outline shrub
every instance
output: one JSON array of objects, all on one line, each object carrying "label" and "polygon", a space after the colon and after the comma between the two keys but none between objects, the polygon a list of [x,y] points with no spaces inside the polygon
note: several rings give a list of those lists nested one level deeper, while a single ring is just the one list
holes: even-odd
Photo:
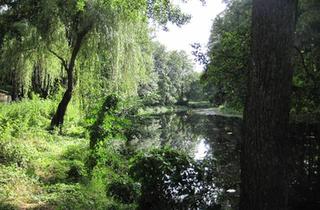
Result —
[{"label": "shrub", "polygon": [[30,161],[30,155],[27,149],[27,148],[20,144],[17,144],[15,141],[11,140],[12,141],[2,140],[0,138],[0,164],[10,165],[11,164],[16,164],[21,167],[26,167]]},{"label": "shrub", "polygon": [[68,169],[67,175],[67,179],[72,182],[78,182],[84,177],[87,175],[87,170],[86,170],[84,162],[79,161],[75,160],[73,161],[71,161],[69,171]]},{"label": "shrub", "polygon": [[[139,202],[140,208],[159,209],[169,209],[176,205],[176,201],[175,199],[191,190],[182,188],[192,186],[187,184],[188,180],[183,176],[183,172],[188,170],[192,165],[192,160],[186,155],[172,149],[164,148],[166,149],[155,149],[148,153],[142,153],[133,158],[130,169],[130,175],[137,181],[141,183],[142,187],[142,194]],[[176,192],[168,190],[172,187],[180,185],[183,187]],[[190,174],[192,176],[191,171]]]},{"label": "shrub", "polygon": [[107,195],[111,196],[123,203],[129,204],[130,203],[136,203],[140,195],[140,184],[138,183],[133,182],[133,180],[129,179],[121,179],[119,180],[115,180],[110,183],[107,187]]}]

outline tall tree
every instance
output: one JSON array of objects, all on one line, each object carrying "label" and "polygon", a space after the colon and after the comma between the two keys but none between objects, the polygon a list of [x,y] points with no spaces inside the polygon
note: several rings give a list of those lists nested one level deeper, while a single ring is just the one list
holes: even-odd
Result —
[{"label": "tall tree", "polygon": [[169,21],[170,21],[179,25],[183,24],[189,20],[189,16],[182,14],[181,10],[169,2],[167,1],[147,1],[143,0],[133,1],[128,0],[118,1],[114,0],[110,1],[96,1],[79,0],[75,1],[71,1],[67,7],[62,3],[58,1],[58,5],[61,11],[59,16],[66,29],[66,33],[71,53],[69,60],[63,58],[53,51],[50,51],[60,59],[67,73],[67,89],[51,121],[51,127],[61,126],[63,123],[65,113],[68,105],[71,99],[75,81],[74,78],[74,69],[76,64],[76,60],[85,38],[89,33],[95,29],[103,38],[106,33],[110,33],[115,22],[119,20],[123,20],[135,22],[146,21],[147,17],[154,19],[164,26]]},{"label": "tall tree", "polygon": [[[71,56],[69,60],[68,61],[61,57],[53,51],[49,50],[61,60],[63,66],[67,73],[67,88],[60,103],[59,104],[57,109],[51,121],[51,126],[53,127],[58,126],[63,124],[64,118],[67,108],[68,105],[72,97],[72,95],[74,88],[74,71],[76,63],[76,59],[77,57],[85,37],[90,31],[93,26],[92,22],[89,21],[76,26],[77,30],[70,32],[75,34],[69,38],[69,43],[71,50]],[[85,17],[74,17],[78,19]]]},{"label": "tall tree", "polygon": [[293,49],[296,4],[296,0],[253,0],[251,49],[252,57],[251,68],[249,73],[248,92],[244,116],[244,136],[242,144],[241,161],[241,194],[240,209],[245,210],[283,210],[287,209],[288,185],[288,172],[287,153],[288,141],[287,134],[289,117],[291,89],[293,70],[291,63]]},{"label": "tall tree", "polygon": [[[142,61],[141,57],[135,55],[134,51],[125,49],[125,48],[138,50],[140,54],[147,53],[145,48],[139,46],[143,42],[136,42],[131,40],[124,43],[123,38],[135,39],[135,36],[124,37],[123,33],[126,35],[132,34],[137,35],[137,31],[125,31],[127,30],[134,29],[133,26],[144,26],[148,23],[147,18],[152,19],[165,28],[165,24],[169,21],[179,26],[190,20],[190,16],[182,13],[180,9],[169,1],[155,0],[150,1],[146,0],[138,0],[134,1],[128,0],[72,0],[68,1],[62,0],[36,0],[17,1],[9,0],[0,2],[0,46],[5,42],[7,47],[7,40],[14,39],[21,39],[22,36],[27,36],[36,37],[31,34],[18,30],[22,26],[33,29],[34,33],[38,38],[39,42],[44,43],[53,56],[55,56],[61,63],[64,71],[67,75],[63,80],[66,90],[51,121],[51,127],[62,126],[69,102],[70,102],[73,95],[75,85],[78,80],[80,65],[79,58],[81,54],[85,54],[82,51],[87,42],[94,36],[98,40],[107,40],[105,42],[112,45],[118,45],[118,48],[112,47],[108,49],[109,55],[114,54],[121,54],[114,50],[123,49],[131,54],[126,56],[129,58],[125,64],[123,57],[115,56],[111,56],[109,59],[112,66],[112,75],[115,79],[116,89],[125,82],[133,82],[129,80],[118,80],[117,75],[117,69],[121,69],[122,73],[128,75],[132,66],[132,60],[136,65],[132,68],[139,69],[137,59]],[[99,53],[99,60],[106,59],[103,54]],[[138,81],[138,77],[132,77]]]},{"label": "tall tree", "polygon": [[208,45],[208,58],[205,71],[202,77],[202,81],[206,87],[210,100],[216,105],[224,104],[237,109],[242,109],[245,100],[246,88],[246,77],[248,70],[250,30],[251,8],[251,0],[234,0],[229,2],[225,11],[215,18],[213,23]]},{"label": "tall tree", "polygon": [[158,79],[157,83],[158,87],[157,94],[159,96],[158,99],[159,104],[166,105],[171,105],[178,102],[181,102],[185,99],[187,91],[189,90],[191,82],[192,82],[193,64],[184,51],[167,51],[165,47],[158,43],[154,43],[155,50],[153,54],[154,62],[154,73],[157,75]]}]

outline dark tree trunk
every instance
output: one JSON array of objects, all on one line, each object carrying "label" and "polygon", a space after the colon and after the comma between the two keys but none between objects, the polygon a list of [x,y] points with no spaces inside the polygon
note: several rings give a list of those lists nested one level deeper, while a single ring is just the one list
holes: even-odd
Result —
[{"label": "dark tree trunk", "polygon": [[288,130],[292,76],[291,56],[293,49],[296,2],[295,0],[253,0],[252,25],[252,44],[251,49],[252,57],[251,68],[249,73],[248,92],[244,116],[244,132],[241,155],[241,189],[240,210],[286,210],[288,197],[288,165],[287,160],[288,134]]},{"label": "dark tree trunk", "polygon": [[18,101],[20,99],[21,95],[21,84],[18,71],[15,66],[12,75],[11,82],[12,86],[11,95],[12,101]]},{"label": "dark tree trunk", "polygon": [[[51,94],[49,93],[53,91],[51,89],[52,87],[52,83],[51,79],[50,74],[47,73],[47,70],[42,68],[41,61],[39,63],[35,65],[33,71],[31,81],[32,92],[39,94],[40,97],[45,99]],[[31,93],[30,90],[29,93]]]},{"label": "dark tree trunk", "polygon": [[13,77],[12,82],[12,88],[11,95],[12,101],[17,101],[18,99],[18,83],[15,77],[14,79]]},{"label": "dark tree trunk", "polygon": [[64,122],[64,118],[67,108],[68,105],[71,100],[73,91],[73,68],[67,70],[68,74],[68,87],[65,93],[64,94],[62,99],[57,108],[56,112],[51,121],[51,127],[53,128],[58,126],[62,126]]},{"label": "dark tree trunk", "polygon": [[63,67],[64,67],[67,72],[67,89],[61,101],[58,106],[56,112],[51,121],[51,128],[57,127],[61,127],[62,126],[64,122],[64,118],[67,108],[68,105],[71,100],[75,82],[74,79],[74,74],[75,62],[80,49],[84,38],[91,28],[91,25],[80,32],[78,34],[76,38],[75,44],[74,44],[69,64],[61,57],[54,52],[50,51],[52,53],[59,58],[62,62]]}]

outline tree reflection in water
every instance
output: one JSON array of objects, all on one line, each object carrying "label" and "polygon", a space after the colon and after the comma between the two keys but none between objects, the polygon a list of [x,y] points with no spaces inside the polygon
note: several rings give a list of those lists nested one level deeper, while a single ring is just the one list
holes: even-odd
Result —
[{"label": "tree reflection in water", "polygon": [[[134,126],[130,134],[129,146],[133,153],[141,151],[151,157],[148,151],[155,148],[172,148],[185,153],[190,157],[186,163],[158,157],[154,152],[152,156],[160,158],[169,170],[163,174],[164,166],[160,164],[158,170],[154,166],[146,165],[141,176],[145,176],[156,171],[161,177],[158,184],[152,183],[145,193],[151,193],[143,196],[153,203],[155,209],[216,209],[233,210],[238,209],[240,177],[240,154],[241,118],[207,115],[202,112],[179,112],[181,113],[164,114],[132,119]],[[313,131],[320,127],[307,127],[296,125],[291,136],[293,145],[288,145],[289,148],[293,148],[292,153],[293,172],[290,198],[292,209],[299,209],[303,202],[317,204],[319,197],[319,156],[320,152],[319,145],[319,133]],[[149,203],[145,203],[140,206],[148,205],[148,209],[152,209]],[[155,164],[151,160],[150,164]]]}]

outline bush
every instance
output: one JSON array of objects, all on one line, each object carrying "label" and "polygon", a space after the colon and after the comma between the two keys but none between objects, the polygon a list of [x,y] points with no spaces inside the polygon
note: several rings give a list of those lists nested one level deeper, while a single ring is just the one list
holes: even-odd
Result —
[{"label": "bush", "polygon": [[87,175],[87,171],[84,162],[78,161],[75,160],[70,163],[70,167],[67,173],[67,179],[72,182],[78,182],[84,177]]},{"label": "bush", "polygon": [[90,209],[90,199],[87,197],[85,192],[81,186],[82,185],[76,184],[63,184],[59,183],[59,184],[48,186],[46,189],[47,193],[49,194],[47,203],[48,202],[50,204],[59,207],[56,209],[67,210],[75,210],[86,209]]},{"label": "bush", "polygon": [[188,187],[188,179],[185,179],[182,172],[188,170],[188,168],[192,167],[192,160],[186,155],[172,149],[164,148],[166,149],[157,149],[153,150],[149,153],[142,153],[133,158],[130,169],[130,175],[137,181],[141,183],[142,187],[141,186],[142,194],[139,202],[140,208],[159,209],[169,209],[177,205],[176,201],[175,199],[184,194],[185,194],[187,189],[182,188],[176,192],[170,191],[171,186],[177,186],[179,185]]},{"label": "bush", "polygon": [[[60,135],[56,132],[51,132],[47,130],[50,124],[50,119],[55,110],[57,103],[52,100],[41,100],[36,98],[32,100],[25,100],[4,105],[0,103],[0,209],[20,209],[29,206],[36,209],[101,209],[136,209],[135,202],[139,194],[139,187],[127,176],[128,170],[127,161],[121,152],[124,145],[123,136],[124,131],[129,122],[125,119],[120,117],[116,112],[108,113],[101,123],[103,135],[99,136],[99,142],[94,150],[89,150],[89,144],[88,125],[81,121],[80,111],[74,104],[70,104],[64,126],[64,135]],[[90,154],[94,155],[97,165],[89,176],[86,164]],[[111,189],[106,194],[106,188]]]},{"label": "bush", "polygon": [[140,195],[140,184],[138,183],[133,182],[131,179],[123,179],[121,180],[116,180],[110,183],[107,187],[107,195],[111,196],[123,203],[129,204],[130,203],[136,203]]},{"label": "bush", "polygon": [[16,164],[20,167],[25,167],[29,164],[30,160],[30,155],[27,149],[27,148],[20,144],[18,144],[13,140],[9,141],[0,139],[0,164],[10,165],[11,164]]},{"label": "bush", "polygon": [[0,105],[0,127],[1,133],[6,133],[10,135],[8,136],[18,137],[22,134],[26,132],[30,131],[30,128],[34,129],[45,128],[49,125],[50,119],[51,118],[50,114],[54,107],[54,102],[49,100],[43,101],[45,100],[36,99],[34,100],[24,100],[20,102],[13,102],[12,104],[4,105]]}]

